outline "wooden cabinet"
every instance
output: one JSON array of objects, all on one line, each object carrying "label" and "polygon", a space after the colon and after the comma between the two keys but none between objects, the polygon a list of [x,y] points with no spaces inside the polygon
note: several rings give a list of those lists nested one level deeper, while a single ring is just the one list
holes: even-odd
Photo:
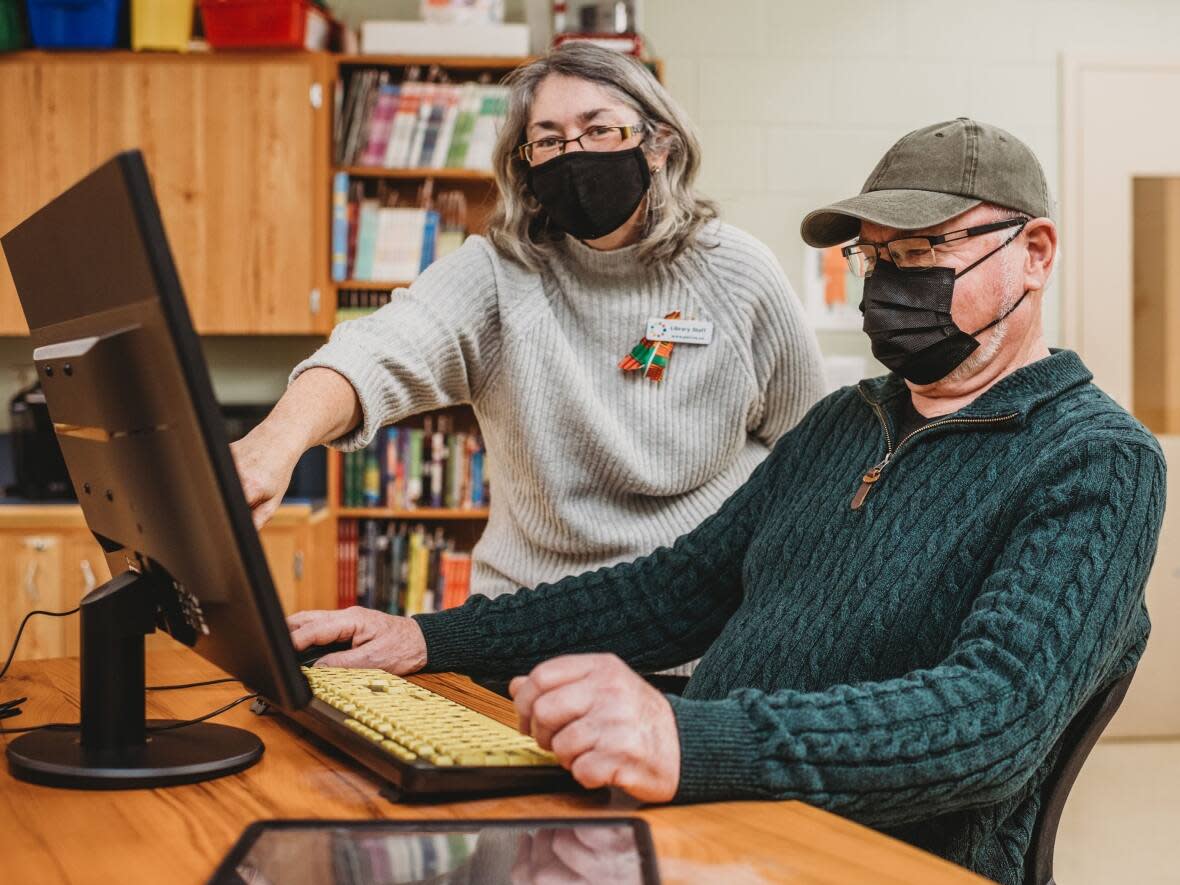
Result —
[{"label": "wooden cabinet", "polygon": [[[72,607],[77,600],[66,599],[63,578],[63,536],[59,533],[36,530],[29,532],[0,532],[0,579],[3,583],[3,591],[0,596],[0,644],[5,655],[21,620],[28,611],[36,609],[59,611]],[[19,650],[19,658],[48,658],[66,654],[66,631],[71,618],[53,618],[37,617],[30,620],[23,634]]]},{"label": "wooden cabinet", "polygon": [[[327,297],[329,185],[329,68],[327,57],[318,53],[145,55],[129,53],[26,53],[0,56],[0,232],[6,231],[114,153],[136,146],[144,151],[171,246],[198,332],[209,334],[314,334],[329,331],[333,313]],[[0,258],[0,334],[23,334],[27,331],[6,263]]]},{"label": "wooden cabinet", "polygon": [[[8,505],[0,507],[0,663],[7,652],[22,618],[29,610],[65,611],[75,606],[86,593],[111,577],[105,557],[85,523],[79,508],[66,505]],[[281,507],[260,535],[276,590],[286,612],[307,608],[334,608],[336,591],[334,582],[335,542],[334,522],[328,509],[314,509],[309,505],[288,505]],[[37,659],[79,654],[78,617],[52,618],[38,616],[30,620],[18,648],[17,659]],[[171,638],[159,632],[147,638],[149,648],[168,648],[173,644]]]},{"label": "wooden cabinet", "polygon": [[312,608],[335,608],[335,586],[334,582],[335,546],[334,520],[328,508],[313,510],[306,505],[292,505],[280,509],[263,529],[260,536],[275,588],[286,613]]}]

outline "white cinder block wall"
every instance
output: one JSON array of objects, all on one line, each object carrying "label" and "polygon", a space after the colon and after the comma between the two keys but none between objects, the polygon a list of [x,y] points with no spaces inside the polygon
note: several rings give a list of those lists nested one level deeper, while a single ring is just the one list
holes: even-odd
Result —
[{"label": "white cinder block wall", "polygon": [[[701,188],[720,202],[725,218],[762,239],[774,250],[798,288],[803,254],[797,226],[808,208],[858,191],[876,160],[897,137],[921,125],[964,114],[1001,125],[1028,142],[1039,155],[1055,192],[1059,190],[1058,59],[1060,52],[1180,56],[1180,0],[687,0],[638,0],[645,4],[645,28],[653,53],[666,61],[666,82],[699,127],[705,149]],[[311,339],[251,339],[225,339],[209,349],[217,396],[229,401],[274,399],[281,394],[289,367],[315,345]],[[27,342],[0,338],[0,429],[7,429],[7,403],[29,363]],[[332,7],[354,27],[366,17],[411,18],[416,14],[417,0],[334,0]],[[821,342],[828,353],[868,353],[867,343],[858,331],[821,334]],[[1051,291],[1045,315],[1051,342],[1056,341],[1060,312],[1056,291]],[[523,18],[521,0],[507,0],[508,18]],[[236,368],[248,356],[248,371]]]},{"label": "white cinder block wall", "polygon": [[[977,0],[960,4],[937,0],[646,0],[646,24],[652,52],[666,62],[666,82],[700,129],[704,154],[701,188],[721,203],[724,218],[762,239],[775,251],[796,288],[800,286],[802,252],[797,226],[807,210],[858,191],[878,158],[898,137],[922,125],[966,114],[1003,127],[1027,142],[1040,158],[1055,196],[1060,196],[1058,127],[1059,57],[1062,52],[1139,57],[1146,55],[1180,56],[1180,3],[1175,0]],[[866,339],[856,331],[820,335],[827,353],[868,353]],[[1044,314],[1051,344],[1056,343],[1060,324],[1059,287],[1052,287]]]}]

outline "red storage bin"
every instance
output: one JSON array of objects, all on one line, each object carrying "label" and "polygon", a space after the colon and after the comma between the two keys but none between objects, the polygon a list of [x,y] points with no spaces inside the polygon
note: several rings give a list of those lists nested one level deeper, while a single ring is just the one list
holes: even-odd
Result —
[{"label": "red storage bin", "polygon": [[205,36],[213,48],[323,49],[328,47],[331,21],[323,11],[306,0],[200,0]]}]

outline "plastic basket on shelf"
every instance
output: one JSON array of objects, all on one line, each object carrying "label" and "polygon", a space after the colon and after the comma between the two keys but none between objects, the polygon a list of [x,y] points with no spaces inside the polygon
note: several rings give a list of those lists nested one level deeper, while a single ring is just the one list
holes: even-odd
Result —
[{"label": "plastic basket on shelf", "polygon": [[132,0],[131,19],[131,47],[136,50],[161,50],[186,51],[191,37],[194,9],[194,0]]},{"label": "plastic basket on shelf", "polygon": [[33,44],[38,47],[55,49],[111,48],[116,44],[122,0],[28,0],[29,25]]},{"label": "plastic basket on shelf", "polygon": [[330,19],[322,10],[306,0],[199,0],[206,38],[213,48],[316,49],[327,49],[331,28]]}]

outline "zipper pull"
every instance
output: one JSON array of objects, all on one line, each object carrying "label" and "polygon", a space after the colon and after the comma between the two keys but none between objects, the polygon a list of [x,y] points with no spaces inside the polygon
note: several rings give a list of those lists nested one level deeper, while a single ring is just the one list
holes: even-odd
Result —
[{"label": "zipper pull", "polygon": [[861,508],[874,483],[878,481],[883,470],[890,460],[892,453],[887,453],[883,460],[868,470],[862,477],[861,484],[851,502],[851,509],[855,511]]}]

